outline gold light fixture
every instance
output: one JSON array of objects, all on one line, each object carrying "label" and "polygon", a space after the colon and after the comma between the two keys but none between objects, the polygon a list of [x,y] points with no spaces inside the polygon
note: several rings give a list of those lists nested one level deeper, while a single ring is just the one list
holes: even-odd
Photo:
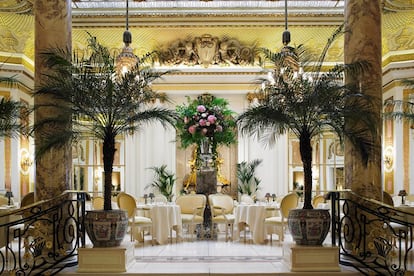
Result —
[{"label": "gold light fixture", "polygon": [[27,175],[29,172],[30,167],[33,165],[33,161],[28,150],[23,148],[22,150],[21,148],[20,161],[20,170],[22,174]]},{"label": "gold light fixture", "polygon": [[280,83],[282,80],[287,81],[289,80],[288,75],[292,72],[295,77],[303,73],[300,67],[295,53],[293,48],[289,44],[291,41],[291,35],[288,29],[288,11],[287,0],[285,0],[284,15],[284,21],[285,29],[282,34],[282,40],[283,46],[280,53],[276,54],[274,62],[275,62],[273,70],[268,72],[267,78],[262,81],[260,90],[256,93],[250,93],[246,96],[250,104],[256,104],[260,103],[264,101],[268,98],[268,94],[269,88],[276,89],[281,89],[284,85]]},{"label": "gold light fixture", "polygon": [[129,30],[129,0],[126,0],[126,29],[123,34],[123,38],[124,46],[122,49],[121,53],[117,56],[116,60],[116,64],[117,70],[118,75],[122,75],[129,71],[132,68],[137,64],[138,60],[137,56],[133,53],[133,49],[129,46],[132,42],[132,35],[130,31]]},{"label": "gold light fixture", "polygon": [[389,145],[384,150],[384,169],[386,172],[390,172],[393,170],[394,166],[394,150],[393,146]]}]

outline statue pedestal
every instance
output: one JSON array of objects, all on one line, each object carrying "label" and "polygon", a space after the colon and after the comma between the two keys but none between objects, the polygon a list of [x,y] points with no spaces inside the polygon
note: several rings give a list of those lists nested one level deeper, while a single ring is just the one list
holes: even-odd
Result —
[{"label": "statue pedestal", "polygon": [[206,207],[204,213],[204,232],[206,238],[211,238],[211,212],[210,207],[208,201],[208,195],[217,193],[217,172],[213,168],[208,170],[201,170],[197,173],[196,188],[196,194],[204,194],[207,198],[207,202]]},{"label": "statue pedestal", "polygon": [[197,173],[196,184],[196,193],[199,194],[205,194],[207,197],[209,194],[213,194],[217,193],[217,174],[216,170],[212,169],[210,170],[201,170]]}]

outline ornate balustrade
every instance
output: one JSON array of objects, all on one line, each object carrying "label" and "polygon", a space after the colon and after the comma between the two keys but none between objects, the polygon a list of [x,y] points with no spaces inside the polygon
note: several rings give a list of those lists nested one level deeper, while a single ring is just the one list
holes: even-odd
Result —
[{"label": "ornate balustrade", "polygon": [[414,206],[403,206],[395,207],[387,205],[375,200],[363,198],[351,192],[331,192],[332,215],[332,244],[340,246],[340,262],[342,265],[351,266],[366,275],[403,275],[409,270],[408,263],[409,258],[413,254],[412,250],[413,246]]},{"label": "ornate balustrade", "polygon": [[68,191],[57,197],[50,200],[37,202],[24,208],[17,209],[9,208],[11,209],[4,208],[0,214],[0,274],[7,273],[11,275],[52,275],[56,274],[64,268],[77,265],[77,248],[85,246],[85,231],[83,225],[83,218],[85,214],[85,200],[86,194],[82,192],[78,192]]}]

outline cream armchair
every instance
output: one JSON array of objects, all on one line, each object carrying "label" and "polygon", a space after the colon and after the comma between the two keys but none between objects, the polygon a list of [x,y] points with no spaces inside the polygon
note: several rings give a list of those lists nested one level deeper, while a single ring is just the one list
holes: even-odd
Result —
[{"label": "cream armchair", "polygon": [[298,197],[296,193],[289,193],[283,197],[280,203],[280,211],[278,216],[273,216],[266,218],[264,223],[267,231],[270,235],[270,244],[272,244],[272,234],[275,233],[279,236],[279,241],[284,241],[284,233],[287,227],[287,221],[288,215],[290,210],[296,208],[298,204]]},{"label": "cream armchair", "polygon": [[[150,229],[152,234],[152,222],[151,218],[139,215],[137,215],[137,211],[144,211],[146,210],[137,208],[136,200],[132,195],[125,193],[120,193],[118,196],[117,201],[119,209],[127,210],[129,220],[131,240],[132,241],[135,239],[140,240],[144,243],[145,239],[144,238],[144,233],[145,229]],[[152,235],[151,233],[151,242],[153,245]],[[138,230],[142,230],[139,233]]]},{"label": "cream armchair", "polygon": [[[224,194],[210,194],[209,197],[209,202],[211,213],[212,224],[221,224],[225,224],[225,233],[226,241],[228,240],[228,236],[229,228],[230,226],[230,239],[233,240],[233,227],[235,219],[234,212],[234,202],[232,197],[228,195]],[[213,225],[212,225],[212,229],[214,229]]]},{"label": "cream armchair", "polygon": [[204,232],[202,226],[204,222],[204,212],[206,204],[206,196],[202,194],[191,194],[179,196],[176,200],[176,204],[180,206],[181,212],[182,224],[188,226],[188,230],[191,235],[192,240],[193,238],[195,228],[193,228],[197,225],[201,225],[201,232],[204,237]]}]

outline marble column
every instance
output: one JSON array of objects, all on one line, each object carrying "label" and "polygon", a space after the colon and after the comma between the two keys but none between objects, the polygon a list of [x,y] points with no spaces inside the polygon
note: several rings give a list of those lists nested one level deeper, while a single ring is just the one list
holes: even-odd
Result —
[{"label": "marble column", "polygon": [[367,61],[371,63],[371,67],[361,75],[353,79],[347,78],[347,83],[359,83],[362,92],[374,97],[377,101],[375,106],[376,122],[378,129],[377,136],[373,139],[377,149],[372,152],[367,166],[364,165],[356,150],[348,143],[346,143],[345,162],[345,187],[353,191],[362,196],[379,200],[382,200],[381,163],[381,139],[382,127],[381,112],[382,108],[381,104],[382,90],[382,71],[381,62],[382,58],[381,33],[381,17],[380,0],[345,0],[345,15],[346,29],[344,41],[344,47],[345,63],[351,63],[357,61]]},{"label": "marble column", "polygon": [[[53,48],[71,49],[71,0],[34,0],[35,26],[35,87],[41,87],[44,80],[43,76],[48,70],[43,62],[41,53]],[[67,147],[51,151],[40,159],[36,161],[36,169],[35,192],[36,200],[42,200],[49,199],[61,194],[62,192],[70,187],[71,179],[71,147],[69,144]],[[56,112],[44,108],[35,111],[35,122],[53,115],[52,112]],[[35,96],[34,101],[35,105],[49,103],[53,100],[43,96]],[[35,132],[35,143],[41,139],[43,129]],[[48,132],[53,131],[52,127],[43,130]]]}]

